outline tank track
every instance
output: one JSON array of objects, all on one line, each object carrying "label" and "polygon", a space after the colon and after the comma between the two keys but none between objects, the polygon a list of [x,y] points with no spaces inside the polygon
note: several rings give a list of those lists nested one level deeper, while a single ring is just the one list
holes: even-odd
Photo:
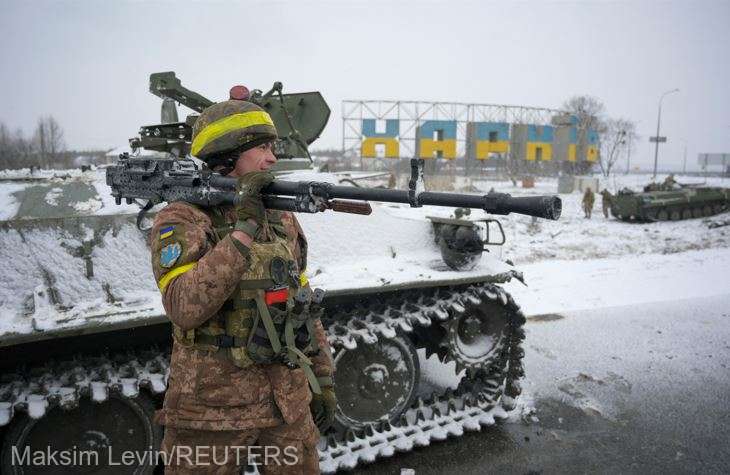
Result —
[{"label": "tank track", "polygon": [[[341,434],[332,434],[319,440],[320,466],[323,473],[330,473],[418,447],[494,423],[496,419],[505,417],[512,401],[520,392],[519,380],[524,374],[521,361],[524,354],[522,348],[524,316],[510,295],[498,286],[490,284],[479,284],[466,287],[407,291],[384,303],[342,314],[336,312],[325,320],[329,339],[334,351],[356,348],[358,344],[373,344],[380,338],[394,338],[399,331],[410,335],[415,329],[443,323],[462,311],[467,298],[477,303],[481,299],[497,300],[510,310],[509,335],[498,360],[483,370],[468,372],[456,390],[449,389],[443,394],[420,398],[393,423],[386,421],[357,430],[350,429]],[[8,425],[14,415],[24,413],[33,418],[41,418],[54,407],[68,410],[78,407],[82,397],[103,403],[113,392],[133,399],[143,390],[155,396],[165,393],[169,371],[169,349],[154,348],[100,357],[84,357],[33,368],[21,374],[5,374],[0,382],[0,426]]]},{"label": "tank track", "polygon": [[[440,325],[464,311],[467,300],[477,303],[484,299],[498,301],[509,310],[508,334],[506,344],[502,346],[500,357],[487,368],[468,372],[455,391],[450,389],[441,395],[432,394],[426,399],[420,398],[394,422],[384,421],[358,429],[350,428],[343,434],[331,434],[319,441],[320,466],[322,473],[332,473],[341,469],[351,469],[363,462],[371,462],[380,457],[386,457],[453,436],[460,436],[467,430],[476,430],[495,423],[495,419],[507,417],[506,409],[511,409],[514,399],[521,391],[519,380],[525,375],[522,364],[525,317],[511,296],[501,288],[492,284],[478,284],[459,289],[455,287],[425,291],[409,291],[381,304],[333,315],[325,321],[334,354],[342,349],[352,350],[361,344],[374,344],[380,338],[394,338],[398,332],[409,334],[418,328]],[[454,361],[447,353],[441,355],[443,361]]]},{"label": "tank track", "polygon": [[0,426],[8,424],[15,414],[24,413],[35,419],[41,418],[50,410],[56,407],[68,410],[78,407],[81,398],[88,398],[96,402],[102,402],[108,399],[110,391],[131,398],[137,397],[142,388],[153,394],[161,394],[165,392],[169,373],[169,351],[148,349],[134,353],[125,353],[117,354],[112,357],[85,357],[50,364],[30,370],[24,374],[16,374],[4,375],[0,385]]}]

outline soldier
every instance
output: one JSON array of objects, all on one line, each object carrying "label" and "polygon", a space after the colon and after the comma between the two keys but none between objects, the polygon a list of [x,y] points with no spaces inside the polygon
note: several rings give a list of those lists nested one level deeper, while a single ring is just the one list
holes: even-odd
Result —
[{"label": "soldier", "polygon": [[331,352],[322,323],[308,310],[316,305],[294,303],[293,295],[306,295],[306,240],[294,214],[264,209],[259,191],[274,179],[268,170],[276,161],[271,148],[277,133],[271,118],[263,109],[250,102],[233,99],[212,105],[203,111],[194,126],[191,153],[219,173],[238,179],[238,204],[207,208],[174,201],[156,215],[151,234],[152,267],[173,332],[173,345],[168,386],[162,410],[156,414],[156,421],[166,427],[162,447],[166,457],[166,473],[236,473],[252,459],[263,473],[319,473],[317,445],[319,433],[332,423],[336,404],[332,378],[333,368]]},{"label": "soldier", "polygon": [[602,210],[605,218],[609,218],[609,211],[612,200],[612,194],[608,190],[604,188],[604,190],[600,193],[602,197]]},{"label": "soldier", "polygon": [[587,187],[584,194],[582,202],[585,215],[585,218],[590,219],[592,211],[594,205],[595,197],[590,187]]},{"label": "soldier", "polygon": [[677,182],[674,177],[674,174],[669,174],[665,179],[663,185],[664,185],[664,189],[668,191],[673,189],[677,183]]}]

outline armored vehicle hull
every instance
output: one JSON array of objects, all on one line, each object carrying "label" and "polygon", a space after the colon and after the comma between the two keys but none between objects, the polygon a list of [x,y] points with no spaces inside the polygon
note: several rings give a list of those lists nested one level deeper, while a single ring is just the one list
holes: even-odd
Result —
[{"label": "armored vehicle hull", "polygon": [[727,210],[730,205],[730,189],[715,187],[692,187],[686,186],[677,189],[649,191],[639,193],[628,190],[622,190],[612,199],[611,210],[612,215],[619,219],[626,221],[673,221],[711,216]]}]

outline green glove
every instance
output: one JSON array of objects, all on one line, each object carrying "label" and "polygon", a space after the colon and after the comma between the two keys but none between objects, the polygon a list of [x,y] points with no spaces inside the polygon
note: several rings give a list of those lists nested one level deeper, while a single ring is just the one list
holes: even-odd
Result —
[{"label": "green glove", "polygon": [[322,435],[332,424],[334,419],[337,402],[333,386],[326,386],[321,388],[321,394],[313,394],[310,408],[314,421]]},{"label": "green glove", "polygon": [[235,207],[238,217],[238,223],[244,223],[251,219],[255,220],[259,225],[263,223],[266,217],[265,210],[261,197],[260,190],[275,180],[273,174],[267,171],[258,171],[247,173],[237,179]]}]

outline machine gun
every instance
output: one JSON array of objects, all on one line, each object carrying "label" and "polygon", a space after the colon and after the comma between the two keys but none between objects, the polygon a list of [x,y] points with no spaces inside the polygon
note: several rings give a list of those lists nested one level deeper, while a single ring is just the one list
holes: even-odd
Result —
[{"label": "machine gun", "polygon": [[[408,190],[374,189],[336,185],[324,182],[307,181],[295,182],[276,180],[262,190],[264,206],[271,209],[310,213],[322,212],[328,209],[336,211],[370,215],[371,209],[368,201],[409,204],[412,208],[427,205],[461,208],[477,208],[492,214],[504,215],[515,213],[555,220],[561,216],[561,198],[553,196],[513,197],[509,194],[492,192],[485,195],[472,195],[425,191],[423,184],[423,159],[411,159],[411,177]],[[203,206],[212,206],[236,203],[236,178],[222,176],[199,166],[191,159],[157,158],[134,158],[123,153],[118,164],[107,168],[106,180],[118,205],[124,199],[129,204],[138,199],[147,200],[136,221],[139,227],[143,214],[154,205],[163,202],[183,201]]]}]

